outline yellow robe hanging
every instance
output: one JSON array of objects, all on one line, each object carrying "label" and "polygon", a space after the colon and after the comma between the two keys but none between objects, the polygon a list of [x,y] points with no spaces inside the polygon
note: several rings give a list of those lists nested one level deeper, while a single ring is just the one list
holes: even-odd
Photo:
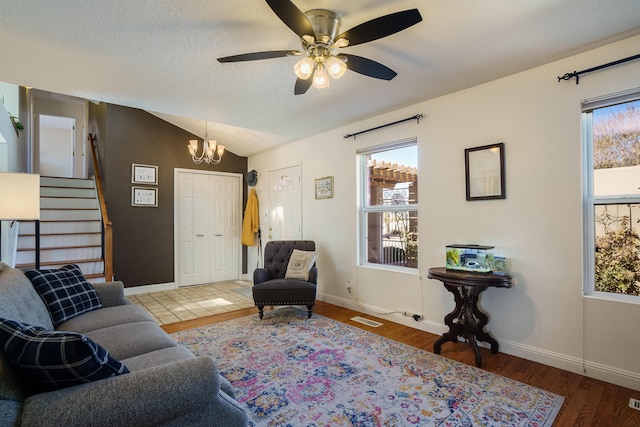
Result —
[{"label": "yellow robe hanging", "polygon": [[259,229],[259,213],[258,200],[256,190],[252,188],[249,194],[245,211],[244,216],[241,240],[241,244],[247,246],[253,246],[257,243],[255,237]]}]

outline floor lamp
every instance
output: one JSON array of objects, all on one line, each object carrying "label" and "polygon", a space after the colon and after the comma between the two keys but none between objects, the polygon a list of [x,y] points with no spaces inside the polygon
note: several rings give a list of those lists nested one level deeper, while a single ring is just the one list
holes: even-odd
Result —
[{"label": "floor lamp", "polygon": [[[30,221],[35,220],[35,267],[40,268],[40,176],[37,174],[15,173],[0,173],[0,194],[2,198],[0,205],[0,220],[25,220]],[[0,261],[1,259],[1,233],[0,235]]]}]

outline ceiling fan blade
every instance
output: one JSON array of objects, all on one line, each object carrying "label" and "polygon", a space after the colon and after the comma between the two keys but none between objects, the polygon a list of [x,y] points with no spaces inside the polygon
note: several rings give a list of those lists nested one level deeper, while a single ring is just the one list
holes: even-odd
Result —
[{"label": "ceiling fan blade", "polygon": [[336,40],[345,39],[349,41],[348,46],[352,46],[368,42],[388,36],[403,30],[422,21],[422,17],[417,9],[411,9],[390,14],[368,21],[350,29],[337,36]]},{"label": "ceiling fan blade", "polygon": [[232,62],[251,61],[283,57],[300,54],[301,52],[297,51],[285,50],[278,51],[268,51],[249,53],[230,56],[220,58],[216,59],[221,63]]},{"label": "ceiling fan blade", "polygon": [[396,72],[382,64],[372,60],[362,57],[350,54],[339,54],[347,58],[346,66],[349,70],[371,77],[384,80],[392,80],[397,74]]},{"label": "ceiling fan blade", "polygon": [[305,80],[298,78],[296,81],[294,90],[294,94],[297,95],[305,94],[312,84],[312,78],[309,78]]},{"label": "ceiling fan blade", "polygon": [[267,3],[277,16],[295,33],[301,38],[306,35],[309,35],[315,37],[315,32],[306,15],[289,0],[266,0]]}]

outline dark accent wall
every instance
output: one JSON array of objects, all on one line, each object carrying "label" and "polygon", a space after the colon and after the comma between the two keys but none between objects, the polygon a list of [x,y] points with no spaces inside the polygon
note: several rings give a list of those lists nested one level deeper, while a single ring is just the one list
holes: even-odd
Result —
[{"label": "dark accent wall", "polygon": [[[89,103],[89,131],[97,139],[98,157],[104,186],[108,215],[113,225],[114,259],[115,279],[123,281],[126,287],[174,282],[174,168],[180,168],[245,174],[247,170],[247,159],[226,151],[220,165],[194,164],[187,150],[188,140],[196,138],[201,140],[202,136],[194,135],[142,110],[104,103],[97,105]],[[158,207],[131,207],[131,181],[132,163],[158,166]],[[242,266],[241,271],[246,274],[246,248],[243,247]],[[246,205],[247,191],[244,185],[242,207]]]}]

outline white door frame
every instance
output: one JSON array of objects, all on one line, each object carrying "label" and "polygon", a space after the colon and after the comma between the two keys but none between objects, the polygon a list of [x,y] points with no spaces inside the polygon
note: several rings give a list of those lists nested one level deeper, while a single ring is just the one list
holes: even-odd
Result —
[{"label": "white door frame", "polygon": [[35,173],[39,173],[40,152],[39,141],[39,117],[41,114],[53,116],[67,117],[75,119],[74,142],[73,176],[76,178],[87,178],[88,169],[87,166],[87,138],[88,102],[83,99],[70,96],[41,91],[36,89],[29,89],[30,115],[31,115],[30,126],[32,139],[30,143],[31,151],[32,155],[30,159],[30,170]]},{"label": "white door frame", "polygon": [[[243,178],[244,174],[213,171],[209,171],[196,169],[174,168],[174,253],[174,282],[177,287],[180,287],[178,271],[179,273],[179,250],[180,250],[178,238],[178,210],[179,206],[178,193],[178,173],[184,173],[201,174],[221,176],[232,177],[238,178],[240,182],[239,188],[242,189]],[[238,280],[242,276],[242,245],[238,244]],[[242,205],[242,191],[240,191],[238,201],[238,221],[241,229],[243,212]]]}]

